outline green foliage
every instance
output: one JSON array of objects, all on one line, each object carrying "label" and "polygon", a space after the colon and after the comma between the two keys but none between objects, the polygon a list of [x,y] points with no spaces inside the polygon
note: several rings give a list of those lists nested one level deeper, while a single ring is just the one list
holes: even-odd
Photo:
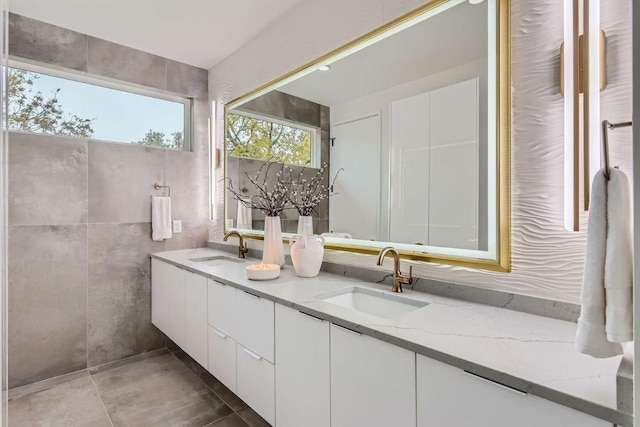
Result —
[{"label": "green foliage", "polygon": [[145,135],[142,140],[132,142],[135,144],[150,146],[155,147],[168,148],[172,149],[183,150],[184,146],[183,133],[181,132],[173,132],[168,138],[163,132],[150,129]]},{"label": "green foliage", "polygon": [[278,160],[288,164],[307,166],[311,165],[311,132],[302,129],[236,114],[228,113],[227,118],[226,140],[227,144],[227,154],[238,157],[243,157],[267,161]]},{"label": "green foliage", "polygon": [[40,91],[33,90],[34,81],[39,78],[36,74],[23,70],[7,67],[8,87],[8,129],[12,130],[87,138],[93,136],[92,122],[96,119],[87,119],[74,115],[69,115],[64,113],[57,97],[60,89],[56,90],[52,96],[46,96]]}]

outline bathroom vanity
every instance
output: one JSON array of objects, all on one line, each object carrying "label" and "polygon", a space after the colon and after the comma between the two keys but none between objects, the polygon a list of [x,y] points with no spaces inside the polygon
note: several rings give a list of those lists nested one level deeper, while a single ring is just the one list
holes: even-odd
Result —
[{"label": "bathroom vanity", "polygon": [[403,294],[391,293],[389,287],[323,272],[313,279],[297,278],[290,266],[283,269],[279,279],[261,282],[247,280],[245,267],[259,260],[241,260],[229,253],[209,248],[152,253],[152,322],[186,352],[274,426],[450,426],[595,427],[630,424],[630,417],[616,409],[616,373],[621,358],[598,360],[579,354],[574,346],[575,323],[407,290]]}]

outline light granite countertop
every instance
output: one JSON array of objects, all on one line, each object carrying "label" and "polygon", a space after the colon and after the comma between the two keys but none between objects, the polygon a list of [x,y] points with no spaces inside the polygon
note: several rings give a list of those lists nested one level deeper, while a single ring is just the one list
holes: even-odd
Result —
[{"label": "light granite countertop", "polygon": [[260,260],[247,259],[244,263],[225,262],[212,266],[192,261],[191,259],[220,255],[233,256],[226,252],[205,248],[154,253],[150,256],[279,303],[446,363],[524,392],[536,395],[622,426],[631,425],[631,416],[617,410],[616,374],[621,358],[597,359],[580,354],[574,347],[575,323],[408,290],[401,296],[426,302],[428,305],[396,319],[384,319],[319,300],[344,289],[355,286],[391,292],[389,287],[323,272],[315,278],[298,278],[290,265],[283,269],[279,278],[271,281],[251,281],[246,278],[245,266]]}]

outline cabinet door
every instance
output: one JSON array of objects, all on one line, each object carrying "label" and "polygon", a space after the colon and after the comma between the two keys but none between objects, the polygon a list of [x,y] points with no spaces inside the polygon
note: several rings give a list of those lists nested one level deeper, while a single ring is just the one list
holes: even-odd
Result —
[{"label": "cabinet door", "polygon": [[[332,325],[331,334],[331,427],[416,427],[415,353],[376,339]],[[455,422],[441,425],[456,426]]]},{"label": "cabinet door", "polygon": [[186,344],[185,351],[203,367],[207,367],[208,361],[207,328],[207,278],[203,276],[186,271],[185,289],[186,317],[185,340]]},{"label": "cabinet door", "polygon": [[186,318],[185,315],[185,270],[169,265],[168,264],[167,277],[167,293],[169,303],[167,333],[168,337],[184,350],[185,347]]},{"label": "cabinet door", "polygon": [[276,303],[275,308],[275,347],[277,364],[276,375],[276,416],[278,427],[329,427],[330,420],[330,323],[304,314]]},{"label": "cabinet door", "polygon": [[169,313],[169,300],[168,289],[169,271],[170,265],[156,259],[151,259],[152,272],[151,273],[151,302],[152,306],[151,315],[152,323],[164,333],[168,333]]},{"label": "cabinet door", "polygon": [[467,373],[462,370],[418,354],[417,359],[417,427],[437,427],[445,425],[460,427],[598,427],[612,427],[609,423],[580,412],[529,394],[525,394]]},{"label": "cabinet door", "polygon": [[232,287],[210,279],[208,281],[208,324],[225,334],[235,338],[235,297],[236,289]]},{"label": "cabinet door", "polygon": [[240,290],[236,291],[236,313],[235,336],[232,334],[236,341],[256,353],[273,363],[274,361],[274,302],[256,296]]},{"label": "cabinet door", "polygon": [[236,379],[236,343],[233,339],[222,332],[210,326],[208,328],[208,370],[213,375],[228,388],[233,392],[237,394]]},{"label": "cabinet door", "polygon": [[237,343],[237,395],[244,401],[270,424],[275,426],[275,370],[273,365],[263,357]]}]

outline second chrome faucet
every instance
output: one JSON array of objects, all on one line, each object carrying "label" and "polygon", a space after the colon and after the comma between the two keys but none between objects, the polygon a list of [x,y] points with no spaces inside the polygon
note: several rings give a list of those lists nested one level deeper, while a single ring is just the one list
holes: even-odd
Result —
[{"label": "second chrome faucet", "polygon": [[410,266],[409,275],[403,274],[400,270],[400,257],[398,252],[395,248],[391,247],[385,247],[380,251],[377,262],[377,266],[382,266],[385,257],[387,253],[391,253],[393,257],[394,262],[393,273],[393,281],[392,292],[403,292],[402,284],[406,284],[411,285],[413,281],[412,272],[412,266]]}]

